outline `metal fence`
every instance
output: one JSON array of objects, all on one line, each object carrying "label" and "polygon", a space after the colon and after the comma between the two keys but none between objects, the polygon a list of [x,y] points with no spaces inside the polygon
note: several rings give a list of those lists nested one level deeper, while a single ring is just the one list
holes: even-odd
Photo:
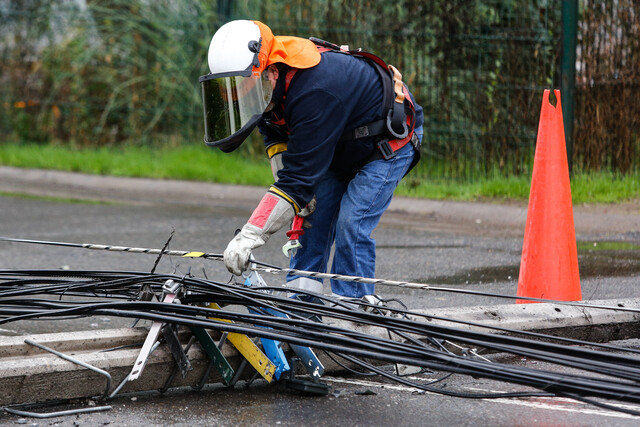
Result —
[{"label": "metal fence", "polygon": [[[363,2],[342,2],[343,8],[328,7],[334,2],[326,2],[327,8],[314,2],[316,9],[300,8],[307,13],[290,20],[292,14],[301,12],[285,6],[277,7],[274,1],[266,7],[264,19],[279,32],[317,33],[329,40],[379,52],[386,60],[399,68],[425,113],[424,161],[412,176],[425,176],[468,179],[495,173],[516,174],[529,172],[536,133],[536,125],[543,89],[553,86],[557,68],[559,36],[551,29],[560,28],[560,9],[543,6],[548,2],[461,1],[405,2],[402,9],[379,1],[373,14]],[[301,28],[299,22],[306,22],[308,26]]]},{"label": "metal fence", "polygon": [[[206,73],[206,45],[218,26],[231,19],[259,19],[271,26],[275,33],[319,37],[333,42],[371,50],[399,68],[425,112],[424,160],[412,177],[418,181],[426,177],[467,180],[490,176],[530,174],[543,89],[562,87],[570,157],[578,170],[638,171],[640,144],[640,77],[638,73],[640,33],[640,5],[632,0],[580,0],[559,2],[550,0],[406,0],[394,2],[379,0],[219,0],[215,2],[172,0],[144,1],[100,0],[79,8],[76,0],[48,1],[2,1],[0,97],[0,133],[45,141],[53,138],[91,144],[117,143],[122,140],[151,140],[166,134],[199,142],[202,128],[197,76]],[[72,37],[57,34],[55,29],[64,27]],[[254,138],[254,152],[260,152],[258,138]]]}]

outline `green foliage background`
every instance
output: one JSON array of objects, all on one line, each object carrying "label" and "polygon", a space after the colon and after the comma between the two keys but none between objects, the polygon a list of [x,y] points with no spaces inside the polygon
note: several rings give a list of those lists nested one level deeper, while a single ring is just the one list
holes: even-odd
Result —
[{"label": "green foliage background", "polygon": [[[0,133],[5,139],[76,146],[159,145],[202,144],[202,117],[198,76],[207,73],[206,54],[211,36],[220,25],[231,19],[259,19],[271,26],[275,34],[313,36],[373,51],[398,67],[425,111],[424,160],[407,184],[417,186],[427,177],[462,179],[530,174],[543,88],[559,87],[558,66],[562,28],[560,2],[548,0],[401,0],[394,2],[379,0],[191,0],[87,0],[86,5],[77,0],[8,0],[0,5]],[[640,29],[640,3],[629,0],[580,0],[574,163],[579,170],[637,171],[640,146],[640,77],[638,73]],[[251,144],[244,144],[241,154],[257,156],[262,153],[259,137],[254,134]]]}]

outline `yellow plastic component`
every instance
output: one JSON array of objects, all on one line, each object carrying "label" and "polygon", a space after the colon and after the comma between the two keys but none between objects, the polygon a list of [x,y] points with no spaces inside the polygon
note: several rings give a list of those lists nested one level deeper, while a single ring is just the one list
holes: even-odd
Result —
[{"label": "yellow plastic component", "polygon": [[[232,343],[234,347],[238,350],[265,380],[271,383],[276,370],[276,366],[271,361],[249,337],[245,335],[237,333],[229,332],[227,336],[227,340]],[[209,303],[209,307],[215,309],[219,310],[220,306],[215,303]],[[234,323],[230,320],[213,318],[212,319],[230,323]]]},{"label": "yellow plastic component", "polygon": [[197,257],[201,257],[206,254],[203,252],[190,252],[186,254],[181,257],[193,257],[193,258]]}]

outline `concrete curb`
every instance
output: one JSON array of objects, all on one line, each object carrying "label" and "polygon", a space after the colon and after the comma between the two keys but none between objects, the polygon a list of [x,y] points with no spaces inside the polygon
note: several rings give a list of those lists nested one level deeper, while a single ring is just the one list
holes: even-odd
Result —
[{"label": "concrete curb", "polygon": [[[5,405],[46,400],[97,396],[105,392],[105,379],[97,374],[23,342],[26,338],[72,356],[91,365],[109,372],[112,376],[111,393],[132,368],[140,348],[121,348],[107,352],[101,350],[142,342],[147,334],[144,328],[125,329],[35,335],[16,337],[4,337],[0,343],[0,404]],[[490,332],[487,328],[453,322],[470,322],[485,326],[548,334],[554,336],[599,342],[640,337],[640,313],[631,311],[612,311],[588,306],[601,306],[640,310],[640,298],[618,301],[606,300],[585,302],[581,307],[550,303],[530,304],[511,304],[483,307],[468,307],[420,311],[425,317],[425,323]],[[170,352],[165,346],[161,346],[152,355],[140,379],[126,384],[122,391],[129,392],[159,389],[163,386],[173,364]],[[207,365],[206,355],[194,344],[188,354],[194,369],[183,378],[176,377],[171,387],[194,385],[198,383]],[[333,322],[337,326],[387,338],[386,330],[347,322]],[[225,346],[223,352],[235,369],[241,363],[241,357],[231,346]],[[338,372],[341,368],[320,352],[319,356],[328,374]],[[220,383],[222,377],[212,372],[209,382]],[[252,373],[248,369],[244,378],[250,377]]]},{"label": "concrete curb", "polygon": [[[428,316],[434,316],[432,323],[462,328],[487,331],[487,329],[466,325],[457,325],[448,319],[476,323],[490,327],[543,333],[555,336],[597,342],[601,342],[640,337],[640,297],[622,300],[596,300],[579,302],[580,305],[569,305],[557,303],[510,304],[488,306],[460,307],[435,310],[424,310],[420,312]],[[614,308],[629,309],[629,311],[613,311]],[[604,309],[589,306],[607,307],[612,309]]]}]

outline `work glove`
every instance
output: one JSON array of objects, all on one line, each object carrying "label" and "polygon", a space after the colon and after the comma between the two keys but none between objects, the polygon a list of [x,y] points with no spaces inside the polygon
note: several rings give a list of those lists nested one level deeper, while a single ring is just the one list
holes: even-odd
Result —
[{"label": "work glove", "polygon": [[278,172],[284,167],[282,159],[282,153],[278,153],[271,157],[270,160],[271,168],[273,177],[275,182],[279,181],[278,180]]},{"label": "work glove", "polygon": [[[284,166],[282,158],[287,149],[287,142],[280,142],[271,145],[266,149],[270,162],[272,174],[275,182],[278,182],[278,172],[284,168]],[[303,208],[299,211],[298,216],[305,218],[313,213],[316,207],[316,197],[314,195],[311,201]],[[306,219],[303,224],[303,228],[311,228],[311,224]]]},{"label": "work glove", "polygon": [[287,149],[287,142],[280,142],[271,145],[266,149],[270,162],[272,174],[276,183],[278,180],[278,172],[284,167],[282,158],[284,153]]},{"label": "work glove", "polygon": [[305,218],[312,214],[315,211],[317,203],[316,196],[314,195],[311,201],[302,209],[299,211],[298,216]]},{"label": "work glove", "polygon": [[248,267],[252,250],[264,245],[271,235],[286,225],[290,224],[295,214],[294,204],[278,194],[283,192],[273,186],[265,195],[247,222],[240,231],[230,242],[224,252],[224,262],[227,269],[235,275],[241,275]]},{"label": "work glove", "polygon": [[297,215],[304,219],[302,226],[303,229],[308,229],[313,226],[307,218],[309,216],[315,211],[317,203],[316,196],[314,195],[311,201],[302,209],[300,211]]}]

